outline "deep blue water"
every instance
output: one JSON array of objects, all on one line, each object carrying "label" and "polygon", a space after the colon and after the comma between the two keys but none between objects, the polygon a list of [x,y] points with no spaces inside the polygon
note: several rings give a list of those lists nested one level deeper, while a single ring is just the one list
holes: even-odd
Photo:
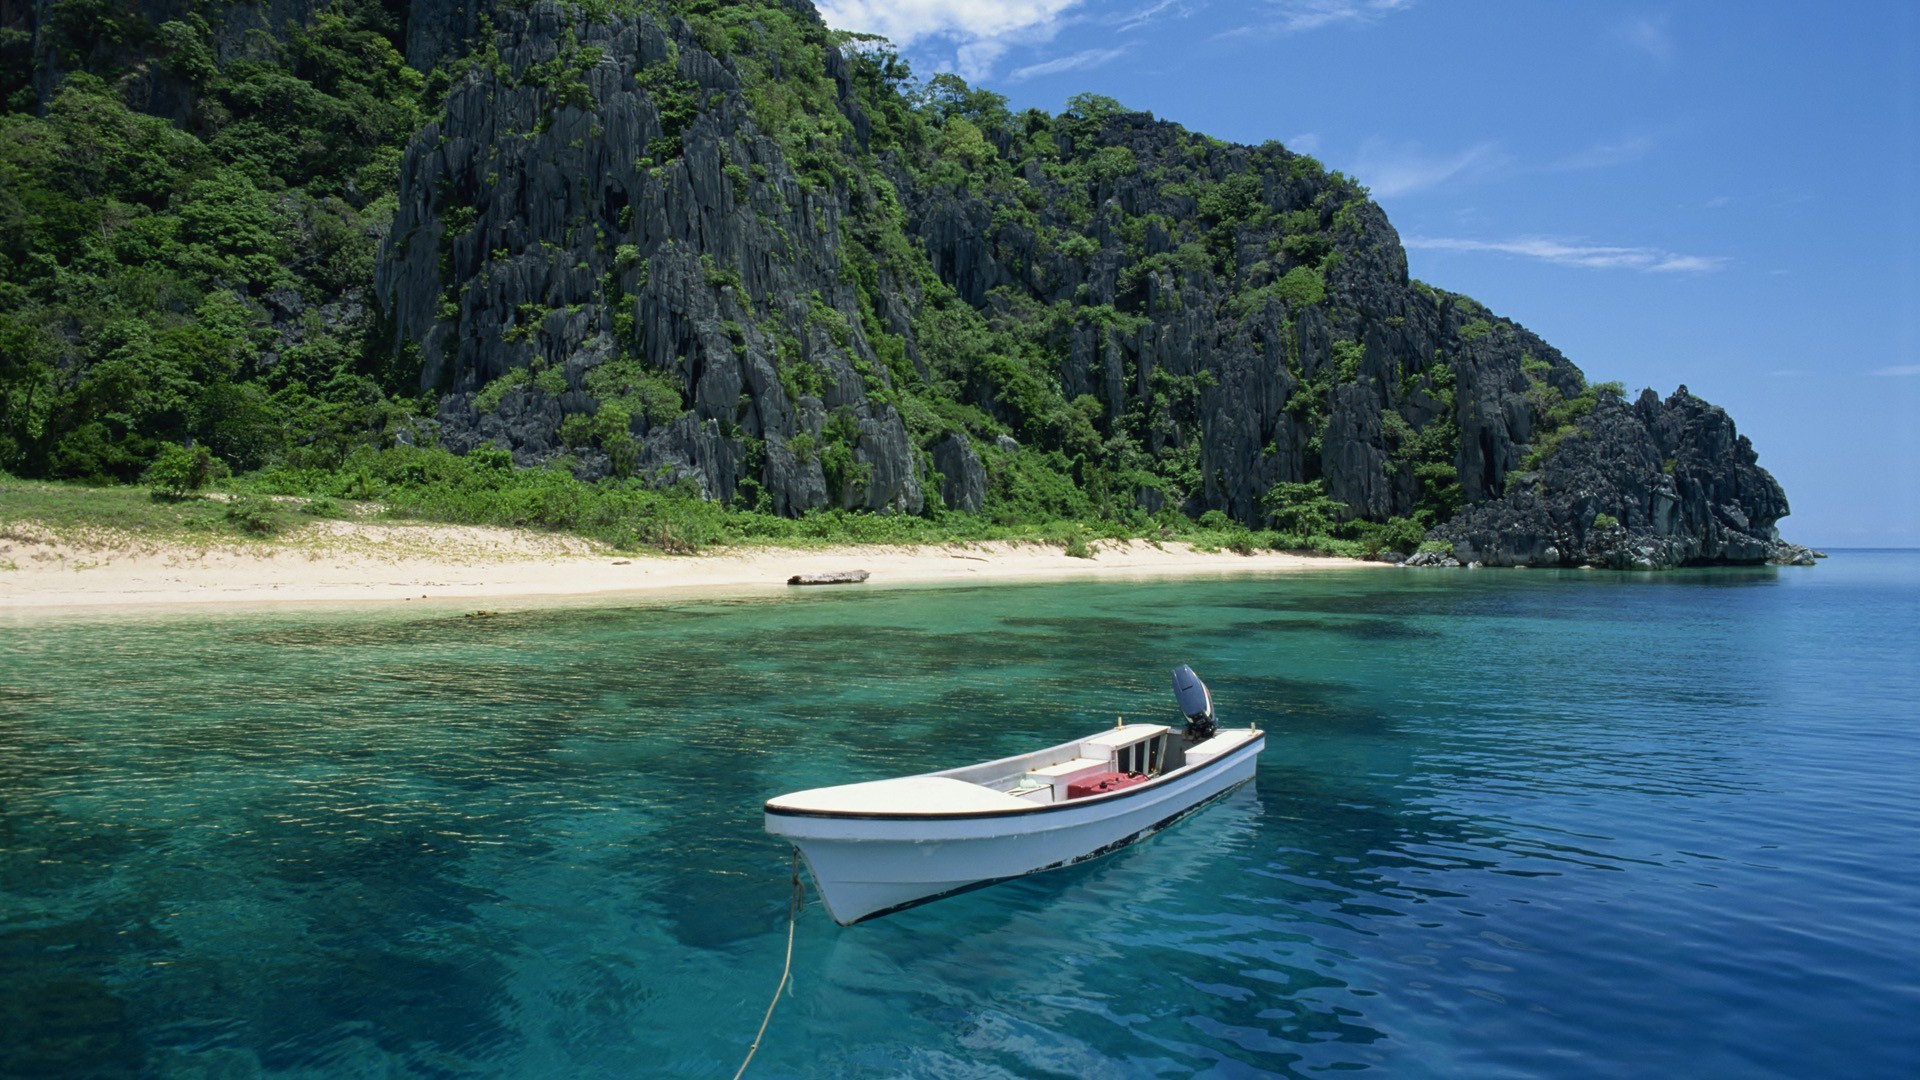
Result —
[{"label": "deep blue water", "polygon": [[799,924],[794,978],[751,1076],[1283,1076],[1366,1070],[1401,1076],[1914,1076],[1920,1061],[1920,554],[1840,551],[1821,567],[1662,574],[1382,571],[1136,584],[904,589],[646,606],[553,608],[472,620],[445,609],[0,621],[0,1076],[731,1076],[777,980],[785,935],[787,853],[761,830],[759,802],[793,788],[966,763],[1173,711],[1165,671],[1188,661],[1209,681],[1224,719],[1271,730],[1256,785],[1152,840],[1098,861],[842,930],[811,904]]}]

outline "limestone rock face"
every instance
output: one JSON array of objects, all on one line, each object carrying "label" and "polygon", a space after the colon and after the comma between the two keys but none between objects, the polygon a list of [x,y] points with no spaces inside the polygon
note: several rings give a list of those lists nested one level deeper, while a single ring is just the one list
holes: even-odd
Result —
[{"label": "limestone rock face", "polygon": [[[377,272],[376,287],[401,348],[417,349],[423,389],[439,390],[445,443],[456,450],[487,444],[511,450],[522,465],[569,456],[586,476],[613,470],[691,481],[707,498],[732,499],[747,478],[766,492],[772,511],[793,514],[824,506],[920,513],[925,502],[917,459],[897,411],[870,399],[867,371],[882,369],[863,333],[854,288],[841,272],[840,243],[846,196],[800,185],[778,145],[758,132],[733,72],[702,49],[685,23],[662,24],[643,14],[587,22],[544,0],[523,11],[495,10],[497,63],[472,65],[449,94],[445,116],[415,137],[404,159],[398,211]],[[635,415],[629,430],[635,458],[624,466],[601,447],[571,442],[562,430],[570,416],[591,416],[601,406],[588,387],[595,368],[622,360],[682,388],[679,416]],[[701,102],[698,114],[679,132],[667,132],[641,73],[673,79]],[[816,444],[835,415],[845,415],[852,464],[829,484],[819,454],[793,448],[797,436]],[[483,412],[472,401],[489,382],[518,371],[539,374]],[[817,389],[797,394],[781,377],[781,367],[811,370]],[[445,49],[423,37],[422,55]]]},{"label": "limestone rock face", "polygon": [[981,460],[964,436],[951,434],[934,445],[933,452],[934,465],[943,477],[940,493],[946,508],[971,513],[978,512],[984,504],[987,477]]},{"label": "limestone rock face", "polygon": [[[1538,336],[1462,297],[1410,280],[1398,234],[1361,188],[1282,147],[1219,144],[1142,113],[1114,111],[1054,130],[1043,153],[993,135],[1022,184],[980,185],[880,144],[847,55],[825,50],[833,106],[849,134],[799,148],[760,129],[750,69],[710,53],[687,21],[640,12],[590,17],[545,0],[496,6],[483,0],[413,0],[406,25],[408,59],[423,67],[467,55],[441,115],[408,146],[373,292],[397,350],[419,360],[422,389],[438,392],[441,440],[453,450],[499,446],[524,465],[563,461],[582,476],[633,475],[787,515],[828,507],[911,513],[988,507],[1005,456],[1064,451],[1047,423],[1022,425],[1014,388],[987,363],[958,364],[920,330],[932,294],[950,295],[990,319],[1045,325],[1043,372],[1105,440],[1123,431],[1160,472],[1144,483],[1129,472],[1114,502],[1265,523],[1274,485],[1319,481],[1350,517],[1376,521],[1464,509],[1431,536],[1453,542],[1460,561],[1504,565],[1669,565],[1766,559],[1786,500],[1720,411],[1687,395],[1597,406],[1533,474],[1515,476],[1559,431],[1552,407],[1586,391],[1581,371]],[[957,383],[954,405],[991,419],[965,434],[902,403],[899,378]],[[1059,166],[1093,155],[1122,165],[1093,175]],[[881,259],[874,222],[885,218],[901,243]],[[604,413],[637,380],[653,389]]]},{"label": "limestone rock face", "polygon": [[1508,494],[1468,508],[1433,535],[1452,544],[1455,558],[1493,565],[1569,566],[1586,565],[1619,569],[1661,569],[1694,564],[1758,564],[1776,556],[1791,561],[1796,549],[1780,543],[1775,523],[1789,512],[1785,495],[1773,478],[1759,467],[1750,442],[1738,434],[1725,411],[1690,394],[1683,386],[1663,402],[1650,389],[1631,405],[1606,399],[1536,472],[1517,475]]}]

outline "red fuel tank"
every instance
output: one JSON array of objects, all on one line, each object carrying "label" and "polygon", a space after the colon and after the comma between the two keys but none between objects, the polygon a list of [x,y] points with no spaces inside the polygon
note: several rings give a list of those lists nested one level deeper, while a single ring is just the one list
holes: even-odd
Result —
[{"label": "red fuel tank", "polygon": [[1114,772],[1103,772],[1068,782],[1067,799],[1074,799],[1121,789],[1146,782],[1147,777]]}]

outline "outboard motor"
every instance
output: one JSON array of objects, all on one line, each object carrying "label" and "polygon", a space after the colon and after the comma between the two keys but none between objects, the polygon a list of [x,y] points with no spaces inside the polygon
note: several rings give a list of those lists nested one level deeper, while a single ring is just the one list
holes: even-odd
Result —
[{"label": "outboard motor", "polygon": [[1174,667],[1172,674],[1173,688],[1180,708],[1187,720],[1185,738],[1190,742],[1201,742],[1216,735],[1217,725],[1208,689],[1188,665]]}]

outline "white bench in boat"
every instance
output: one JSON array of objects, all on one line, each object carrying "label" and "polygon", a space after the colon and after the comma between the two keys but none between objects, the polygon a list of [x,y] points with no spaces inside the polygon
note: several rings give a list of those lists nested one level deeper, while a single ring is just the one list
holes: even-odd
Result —
[{"label": "white bench in boat", "polygon": [[1005,789],[1008,794],[1031,803],[1049,803],[1053,801],[1053,785],[1051,780],[1022,775],[1011,782],[1010,786]]},{"label": "white bench in boat", "polygon": [[1169,728],[1164,725],[1142,724],[1129,724],[1106,731],[1081,741],[1081,753],[1107,753],[1168,732]]},{"label": "white bench in boat", "polygon": [[1213,737],[1187,749],[1185,753],[1185,763],[1189,766],[1204,764],[1243,745],[1255,736],[1255,732],[1248,730],[1234,730],[1219,733]]},{"label": "white bench in boat", "polygon": [[857,813],[936,813],[1020,809],[1030,806],[1028,801],[979,785],[947,777],[916,776],[887,779],[804,791],[782,796],[769,802],[767,806],[799,810]]},{"label": "white bench in boat", "polygon": [[1053,802],[1066,801],[1069,783],[1083,777],[1106,771],[1109,767],[1109,758],[1076,757],[1063,762],[1031,769],[1026,774],[1029,780],[1051,785],[1053,789]]}]

